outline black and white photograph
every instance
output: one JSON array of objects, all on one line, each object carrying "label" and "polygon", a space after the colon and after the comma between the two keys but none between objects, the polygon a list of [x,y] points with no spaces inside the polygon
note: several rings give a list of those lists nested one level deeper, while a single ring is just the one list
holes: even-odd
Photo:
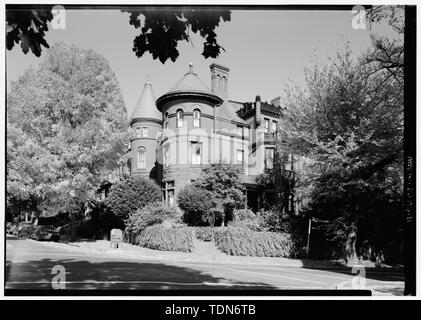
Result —
[{"label": "black and white photograph", "polygon": [[[91,4],[6,3],[3,9],[5,20],[5,109],[2,122],[4,167],[2,231],[4,246],[4,296],[184,296],[352,296],[386,298],[416,296],[416,222],[415,218],[416,118],[416,5],[325,5],[159,4],[112,4],[104,2]],[[224,314],[235,312],[225,305]],[[177,306],[173,306],[169,314],[177,314]]]}]

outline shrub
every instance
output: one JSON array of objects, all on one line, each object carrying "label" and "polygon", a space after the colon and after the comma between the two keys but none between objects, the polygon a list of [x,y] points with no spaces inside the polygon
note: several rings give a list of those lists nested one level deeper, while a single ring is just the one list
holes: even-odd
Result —
[{"label": "shrub", "polygon": [[227,228],[217,228],[214,233],[215,243],[219,250],[230,255],[245,256],[255,256],[278,257],[290,257],[293,253],[294,244],[289,234],[268,232],[256,232],[243,228],[225,227]]},{"label": "shrub", "polygon": [[177,201],[179,208],[184,211],[183,217],[183,221],[189,225],[198,226],[206,224],[208,215],[211,211],[214,206],[214,202],[212,193],[206,190],[189,185],[180,190],[178,194]]},{"label": "shrub", "polygon": [[126,222],[126,231],[131,233],[138,234],[147,227],[155,224],[159,224],[167,220],[176,218],[178,214],[175,208],[171,208],[166,206],[160,202],[156,202],[145,206],[130,215]]},{"label": "shrub", "polygon": [[228,222],[228,226],[238,228],[244,228],[249,229],[253,231],[264,231],[263,226],[262,228],[260,221],[257,219],[255,218],[253,219],[235,220]]},{"label": "shrub", "polygon": [[233,220],[237,221],[241,220],[254,219],[258,217],[250,210],[251,209],[246,208],[242,209],[235,209],[233,213]]},{"label": "shrub", "polygon": [[137,176],[131,176],[125,180],[117,183],[112,186],[109,194],[105,201],[107,206],[111,209],[113,213],[121,218],[121,219],[126,220],[130,215],[132,213],[148,204],[160,201],[162,196],[161,188],[152,180]]},{"label": "shrub", "polygon": [[193,248],[193,235],[192,231],[188,228],[167,228],[162,225],[154,225],[144,229],[135,239],[135,244],[148,248],[156,250],[169,251],[174,251],[191,252]]},{"label": "shrub", "polygon": [[196,239],[198,239],[204,241],[212,241],[212,234],[215,228],[211,227],[195,227],[194,230]]},{"label": "shrub", "polygon": [[212,164],[212,165],[205,167],[201,176],[198,180],[194,182],[194,186],[211,192],[215,200],[214,207],[214,212],[216,216],[221,222],[226,223],[233,219],[233,212],[235,209],[244,208],[246,200],[245,194],[245,189],[239,177],[240,171],[238,166],[229,164]]}]

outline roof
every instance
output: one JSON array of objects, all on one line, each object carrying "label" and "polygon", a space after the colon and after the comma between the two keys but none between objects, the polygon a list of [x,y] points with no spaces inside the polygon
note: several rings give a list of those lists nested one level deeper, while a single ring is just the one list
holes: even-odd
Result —
[{"label": "roof", "polygon": [[191,62],[189,65],[189,71],[165,94],[158,98],[157,103],[158,108],[161,109],[163,104],[170,99],[174,97],[182,97],[193,96],[202,98],[213,102],[214,103],[221,103],[223,100],[218,96],[213,93],[204,83],[193,70],[193,65]]},{"label": "roof", "polygon": [[152,86],[148,81],[144,87],[142,93],[139,98],[134,109],[132,114],[130,118],[130,123],[135,119],[143,118],[154,119],[161,121],[162,120],[162,116],[161,112],[157,109],[156,104],[156,99],[153,91]]},{"label": "roof", "polygon": [[234,106],[230,101],[225,100],[220,106],[216,108],[216,116],[230,121],[233,121],[244,124],[248,123],[240,117],[237,113],[237,109]]},{"label": "roof", "polygon": [[168,93],[181,92],[199,92],[208,94],[212,94],[211,90],[209,89],[197,75],[194,71],[193,69],[193,65],[191,62],[189,65],[189,71],[176,83],[174,87],[169,90]]}]

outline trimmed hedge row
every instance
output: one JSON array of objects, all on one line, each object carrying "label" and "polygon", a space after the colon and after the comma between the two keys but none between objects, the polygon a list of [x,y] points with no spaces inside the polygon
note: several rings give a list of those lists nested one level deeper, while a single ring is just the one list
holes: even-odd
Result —
[{"label": "trimmed hedge row", "polygon": [[245,228],[226,227],[224,228],[216,228],[214,234],[216,247],[221,251],[230,255],[241,256],[277,257],[291,257],[294,245],[290,236],[284,233],[262,232],[255,232]]},{"label": "trimmed hedge row", "polygon": [[188,228],[167,228],[161,225],[154,225],[144,229],[135,239],[135,244],[148,248],[156,250],[167,251],[174,251],[191,252],[193,249],[193,235],[192,231]]},{"label": "trimmed hedge row", "polygon": [[193,227],[195,234],[196,239],[209,242],[212,241],[212,231],[218,228],[206,227]]}]

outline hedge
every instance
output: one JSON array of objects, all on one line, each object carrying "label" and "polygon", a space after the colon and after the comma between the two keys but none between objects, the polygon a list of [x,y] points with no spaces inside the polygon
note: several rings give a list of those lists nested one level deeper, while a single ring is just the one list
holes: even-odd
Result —
[{"label": "hedge", "polygon": [[212,241],[212,234],[213,230],[218,229],[220,228],[210,227],[194,227],[193,230],[195,231],[195,235],[196,239],[209,242]]},{"label": "hedge", "polygon": [[224,228],[217,228],[214,232],[215,244],[219,250],[230,255],[241,256],[277,257],[290,257],[293,253],[294,244],[290,236],[290,235],[284,233],[264,232],[257,232],[244,228],[226,227]]},{"label": "hedge", "polygon": [[193,234],[191,229],[185,227],[183,228],[168,228],[161,225],[154,225],[144,229],[135,239],[135,244],[148,248],[156,250],[167,251],[174,251],[191,252],[193,248]]}]

